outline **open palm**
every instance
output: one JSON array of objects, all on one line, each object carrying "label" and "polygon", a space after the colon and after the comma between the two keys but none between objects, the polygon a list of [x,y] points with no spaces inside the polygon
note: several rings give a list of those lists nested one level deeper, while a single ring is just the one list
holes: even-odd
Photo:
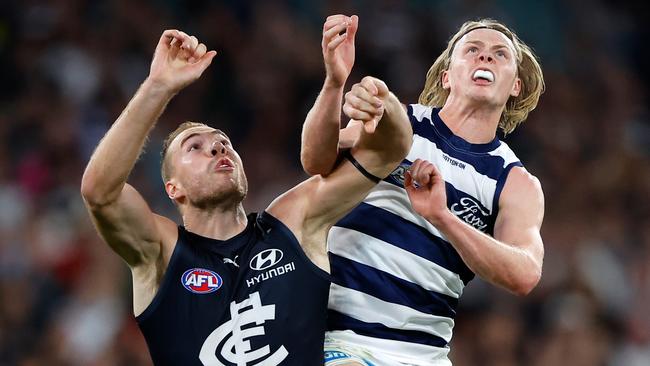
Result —
[{"label": "open palm", "polygon": [[327,73],[327,77],[332,84],[337,87],[343,86],[351,72],[355,59],[355,37],[358,26],[358,17],[354,15],[350,17],[341,14],[328,17],[323,27],[323,32],[322,49]]}]

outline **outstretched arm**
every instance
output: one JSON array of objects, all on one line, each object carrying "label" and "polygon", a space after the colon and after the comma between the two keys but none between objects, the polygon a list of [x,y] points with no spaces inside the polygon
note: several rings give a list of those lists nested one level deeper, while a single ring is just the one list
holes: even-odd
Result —
[{"label": "outstretched arm", "polygon": [[544,213],[544,202],[542,190],[538,180],[521,168],[513,168],[508,176],[499,203],[499,213],[495,224],[494,238],[483,233],[459,219],[446,207],[446,198],[445,183],[436,167],[429,162],[418,159],[413,164],[405,178],[405,186],[414,210],[434,225],[454,247],[468,267],[480,277],[515,294],[524,295],[530,292],[538,283],[541,275],[544,250],[540,230]]},{"label": "outstretched arm", "polygon": [[[342,160],[331,174],[324,177],[319,175],[312,177],[275,200],[269,207],[268,211],[286,224],[297,237],[309,257],[322,268],[328,269],[326,250],[326,240],[327,232],[332,225],[363,200],[376,183],[363,174],[349,160]],[[412,129],[405,111],[397,98],[391,93],[383,82],[367,76],[346,95],[346,103],[343,109],[346,114],[364,127],[359,130],[360,135],[351,151],[352,157],[370,174],[380,178],[385,177],[399,165],[410,149],[412,138]],[[365,109],[358,108],[359,103],[366,103],[374,97],[380,98],[384,107]]]},{"label": "outstretched arm", "polygon": [[[329,174],[335,166],[339,148],[340,114],[345,84],[349,76],[354,63],[355,55],[355,37],[358,27],[358,17],[339,14],[327,17],[323,27],[322,50],[326,71],[326,77],[321,92],[307,116],[303,126],[301,152],[301,162],[306,172],[311,175],[324,174]],[[356,136],[347,138],[343,135],[343,146],[351,147]],[[373,101],[378,105],[382,102],[377,98]]]},{"label": "outstretched arm", "polygon": [[199,77],[208,66],[215,55],[214,51],[206,52],[206,46],[198,43],[197,39],[177,30],[166,30],[162,35],[156,48],[148,77],[96,148],[87,166],[82,179],[81,190],[83,198],[97,228],[104,240],[132,267],[155,260],[159,256],[161,243],[160,226],[171,223],[171,221],[153,214],[144,200],[136,190],[126,183],[128,177],[141,151],[148,134],[167,104],[176,93]]}]

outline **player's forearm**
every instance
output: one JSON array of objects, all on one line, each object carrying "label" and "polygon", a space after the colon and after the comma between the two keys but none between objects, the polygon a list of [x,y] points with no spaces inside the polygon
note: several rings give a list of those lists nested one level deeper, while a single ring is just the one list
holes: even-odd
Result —
[{"label": "player's forearm", "polygon": [[537,284],[541,276],[541,270],[542,264],[523,248],[512,246],[499,241],[488,235],[479,231],[462,221],[452,213],[449,213],[434,224],[453,246],[470,269],[480,277],[496,285],[500,286],[517,295],[527,295]]},{"label": "player's forearm", "polygon": [[168,88],[152,82],[148,79],[142,85],[101,141],[92,156],[87,166],[82,179],[82,195],[90,204],[102,205],[112,202],[117,199],[125,183],[141,152],[148,134],[174,93]]},{"label": "player's forearm", "polygon": [[369,171],[379,176],[384,176],[390,173],[405,157],[409,152],[412,142],[413,131],[407,115],[402,105],[396,96],[389,92],[388,95],[383,99],[384,113],[375,130],[373,133],[368,133],[362,129],[360,137],[354,147],[356,151],[355,154],[363,154],[364,167]]},{"label": "player's forearm", "polygon": [[301,162],[304,170],[311,175],[327,175],[333,170],[337,157],[340,126],[340,120],[343,92],[343,86],[328,85],[327,79],[314,105],[308,114],[303,125],[301,152]]}]

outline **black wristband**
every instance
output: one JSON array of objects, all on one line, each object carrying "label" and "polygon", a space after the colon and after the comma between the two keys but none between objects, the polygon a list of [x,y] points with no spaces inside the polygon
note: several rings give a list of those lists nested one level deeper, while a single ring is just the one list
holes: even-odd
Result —
[{"label": "black wristband", "polygon": [[350,148],[343,153],[343,156],[353,164],[357,170],[361,173],[367,178],[376,184],[380,182],[382,179],[376,176],[369,172],[352,156]]}]

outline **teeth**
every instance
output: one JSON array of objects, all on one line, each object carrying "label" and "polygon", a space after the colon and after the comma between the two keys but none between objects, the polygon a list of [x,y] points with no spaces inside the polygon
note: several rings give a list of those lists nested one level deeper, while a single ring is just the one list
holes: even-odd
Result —
[{"label": "teeth", "polygon": [[493,73],[487,70],[476,70],[473,76],[474,80],[478,79],[479,78],[485,79],[491,82],[495,81],[494,80],[494,76]]}]

